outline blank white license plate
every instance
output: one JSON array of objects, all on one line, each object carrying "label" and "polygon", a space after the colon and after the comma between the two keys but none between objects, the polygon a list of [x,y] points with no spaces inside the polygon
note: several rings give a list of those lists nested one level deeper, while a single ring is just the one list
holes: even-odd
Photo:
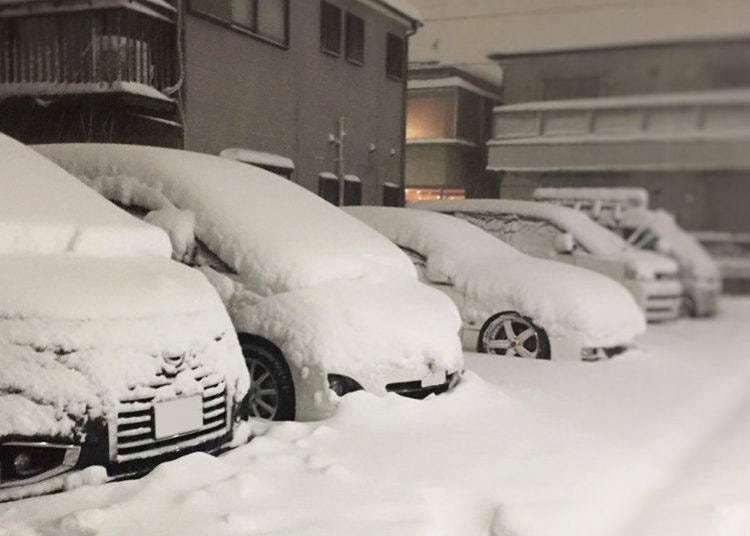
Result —
[{"label": "blank white license plate", "polygon": [[200,429],[203,425],[202,400],[200,395],[191,397],[156,403],[154,405],[154,424],[155,438],[160,439],[187,433]]},{"label": "blank white license plate", "polygon": [[446,382],[446,371],[440,371],[431,374],[422,379],[422,387],[430,387],[442,384]]}]

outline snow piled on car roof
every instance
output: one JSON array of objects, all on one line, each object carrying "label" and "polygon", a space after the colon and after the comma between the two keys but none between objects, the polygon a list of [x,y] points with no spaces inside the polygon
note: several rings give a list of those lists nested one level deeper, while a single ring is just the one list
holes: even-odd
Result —
[{"label": "snow piled on car roof", "polygon": [[447,213],[454,212],[509,214],[517,214],[535,218],[546,219],[570,233],[587,249],[599,255],[608,256],[619,256],[628,246],[621,237],[597,224],[584,214],[574,209],[541,202],[499,199],[469,199],[465,200],[452,200],[418,201],[409,203],[409,207],[420,209]]},{"label": "snow piled on car roof", "polygon": [[41,254],[70,253],[97,256],[169,256],[171,250],[169,241],[163,231],[143,223],[117,208],[86,187],[65,171],[31,149],[0,132],[0,253],[37,253]]},{"label": "snow piled on car roof", "polygon": [[624,211],[620,222],[623,227],[639,228],[646,227],[652,230],[664,241],[663,245],[666,249],[667,254],[677,259],[681,270],[686,270],[689,275],[702,278],[717,279],[721,276],[717,264],[696,238],[678,226],[673,215],[661,209],[653,210],[632,208]]},{"label": "snow piled on car roof", "polygon": [[458,218],[432,212],[388,207],[346,207],[348,212],[382,233],[398,245],[413,250],[427,258],[426,274],[429,280],[451,283],[466,298],[463,306],[465,322],[482,323],[498,311],[498,303],[508,303],[511,308],[528,316],[553,336],[580,334],[586,346],[605,347],[625,344],[644,331],[646,326],[643,315],[628,291],[616,282],[588,270],[547,260],[533,258],[519,252],[488,233]]},{"label": "snow piled on car roof", "polygon": [[38,151],[55,161],[107,197],[126,205],[137,204],[136,193],[151,192],[151,196],[165,195],[178,209],[195,212],[195,235],[237,273],[249,289],[261,295],[269,295],[336,279],[355,279],[386,271],[394,271],[415,277],[414,267],[391,243],[355,219],[301,187],[264,170],[215,156],[179,150],[139,146],[96,144],[37,145]]}]

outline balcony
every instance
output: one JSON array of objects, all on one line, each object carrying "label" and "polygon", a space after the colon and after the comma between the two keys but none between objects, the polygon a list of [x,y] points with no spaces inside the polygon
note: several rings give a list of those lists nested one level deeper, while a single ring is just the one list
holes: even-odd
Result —
[{"label": "balcony", "polygon": [[135,98],[173,102],[164,91],[175,83],[175,9],[163,0],[8,0],[0,3],[0,100],[12,97],[52,97],[93,94],[127,94]]},{"label": "balcony", "polygon": [[746,149],[750,136],[750,91],[745,89],[690,93],[681,93],[536,102],[496,107],[494,113],[493,139],[489,143],[489,168],[494,170],[539,172],[562,171],[695,170],[750,169],[750,152]]}]

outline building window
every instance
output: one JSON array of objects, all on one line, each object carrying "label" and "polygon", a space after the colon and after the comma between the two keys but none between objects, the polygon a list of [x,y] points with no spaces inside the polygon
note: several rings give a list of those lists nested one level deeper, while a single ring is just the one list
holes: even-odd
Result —
[{"label": "building window", "polygon": [[288,45],[288,14],[289,4],[288,0],[191,0],[190,7],[192,12],[202,14],[232,26],[252,33],[276,43],[284,45]]},{"label": "building window", "polygon": [[405,40],[393,34],[389,33],[387,35],[386,60],[386,75],[395,79],[402,80],[404,75],[405,59]]},{"label": "building window", "polygon": [[396,184],[389,182],[383,183],[383,197],[382,202],[383,206],[391,206],[396,207],[401,206],[401,191],[400,187]]},{"label": "building window", "polygon": [[405,189],[405,197],[407,202],[414,201],[429,200],[452,199],[465,199],[466,197],[465,189],[461,188],[427,187],[411,187]]},{"label": "building window", "polygon": [[321,50],[329,54],[340,56],[342,45],[341,33],[342,25],[341,21],[342,15],[341,9],[327,2],[321,1],[321,15],[320,30]]},{"label": "building window", "polygon": [[407,103],[406,139],[455,139],[456,97],[453,92],[440,95],[431,95],[409,96]]},{"label": "building window", "polygon": [[345,41],[346,51],[346,59],[361,66],[364,62],[365,25],[364,20],[350,13],[346,13],[346,37]]}]

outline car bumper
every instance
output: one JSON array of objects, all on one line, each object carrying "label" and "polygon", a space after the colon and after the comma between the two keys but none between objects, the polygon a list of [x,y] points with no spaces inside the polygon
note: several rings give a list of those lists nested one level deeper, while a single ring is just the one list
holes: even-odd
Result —
[{"label": "car bumper", "polygon": [[693,315],[699,317],[711,316],[716,314],[718,310],[718,304],[720,292],[720,284],[709,281],[701,281],[689,280],[683,282],[685,295],[692,300],[693,308]]},{"label": "car bumper", "polygon": [[636,299],[638,305],[642,308],[648,322],[659,322],[673,320],[679,317],[683,290],[682,284],[675,280],[655,280],[653,281],[628,281],[627,285]]}]

